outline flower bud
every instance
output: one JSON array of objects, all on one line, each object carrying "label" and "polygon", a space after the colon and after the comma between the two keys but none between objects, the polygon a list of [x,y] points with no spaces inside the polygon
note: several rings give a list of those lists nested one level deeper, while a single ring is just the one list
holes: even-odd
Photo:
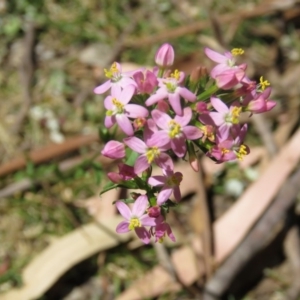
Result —
[{"label": "flower bud", "polygon": [[175,56],[173,47],[170,44],[166,43],[165,42],[157,51],[155,57],[155,63],[159,66],[164,68],[169,67],[173,65],[174,59]]},{"label": "flower bud", "polygon": [[126,154],[125,152],[125,148],[124,144],[113,140],[114,141],[109,141],[101,152],[102,155],[112,159],[119,159],[124,158]]},{"label": "flower bud", "polygon": [[154,207],[149,207],[148,211],[148,215],[153,218],[156,218],[160,216],[160,207],[158,206],[152,206]]}]

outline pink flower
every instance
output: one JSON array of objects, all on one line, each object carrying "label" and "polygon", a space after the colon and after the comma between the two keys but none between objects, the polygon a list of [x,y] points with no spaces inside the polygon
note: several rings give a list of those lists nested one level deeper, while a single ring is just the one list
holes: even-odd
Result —
[{"label": "pink flower", "polygon": [[134,169],[133,167],[123,163],[119,163],[121,164],[118,164],[119,173],[113,172],[109,172],[107,175],[110,180],[114,183],[120,183],[123,181],[127,181],[132,179],[136,177],[137,176],[134,171]]},{"label": "pink flower", "polygon": [[117,201],[116,206],[121,215],[126,219],[117,225],[116,232],[119,233],[125,233],[134,230],[139,238],[147,245],[150,241],[151,236],[149,232],[144,226],[154,226],[158,225],[156,218],[149,217],[147,213],[145,213],[148,206],[148,199],[146,195],[140,195],[136,200],[133,205],[132,211],[123,201]]},{"label": "pink flower", "polygon": [[219,163],[227,161],[230,161],[238,159],[239,160],[243,160],[244,156],[250,153],[249,147],[243,144],[243,141],[245,137],[247,130],[247,124],[245,124],[240,128],[236,127],[233,131],[232,137],[230,137],[226,140],[224,140],[220,142],[216,141],[216,145],[211,149],[210,155],[215,158],[216,158]]},{"label": "pink flower", "polygon": [[148,115],[148,110],[140,105],[132,104],[128,104],[132,97],[135,91],[135,87],[132,85],[127,85],[122,91],[119,86],[112,90],[112,95],[106,97],[104,101],[104,105],[107,110],[104,124],[108,128],[112,127],[116,122],[124,132],[126,134],[131,137],[134,133],[134,131],[131,122],[128,118],[132,118],[147,117]]},{"label": "pink flower", "polygon": [[196,100],[196,96],[190,91],[186,88],[181,86],[180,85],[184,79],[184,73],[177,70],[169,76],[171,77],[161,79],[161,78],[158,79],[160,88],[156,92],[156,93],[149,97],[145,102],[148,107],[164,99],[168,98],[170,104],[172,108],[177,115],[181,116],[183,115],[183,111],[181,106],[180,97],[182,97],[188,101],[193,102]]},{"label": "pink flower", "polygon": [[166,235],[174,242],[176,241],[175,237],[169,224],[165,222],[163,222],[155,226],[154,230],[155,242],[163,242],[163,241],[166,236]]},{"label": "pink flower", "polygon": [[173,169],[173,164],[172,160],[169,155],[163,152],[169,150],[169,147],[164,140],[156,141],[151,141],[151,137],[152,137],[155,124],[154,125],[152,120],[148,120],[144,132],[144,141],[136,137],[129,137],[124,139],[123,142],[130,148],[134,151],[141,154],[137,159],[134,166],[134,170],[136,174],[139,174],[147,169],[154,162],[160,167],[164,169]]},{"label": "pink flower", "polygon": [[266,88],[263,92],[259,93],[255,93],[254,97],[252,93],[247,95],[243,101],[241,105],[245,106],[245,111],[248,111],[252,113],[262,113],[270,110],[274,107],[276,106],[276,102],[268,99],[271,93],[271,88]]},{"label": "pink flower", "polygon": [[243,108],[236,105],[231,105],[229,109],[220,99],[215,97],[211,97],[211,103],[213,107],[217,112],[210,112],[209,115],[213,121],[214,123],[218,128],[218,136],[223,140],[225,140],[229,135],[231,127],[237,124],[239,124],[239,116]]},{"label": "pink flower", "polygon": [[162,186],[162,188],[159,193],[157,199],[157,203],[159,206],[166,202],[170,197],[173,192],[176,201],[179,202],[181,199],[181,195],[180,191],[179,186],[182,180],[183,175],[179,172],[174,173],[173,170],[166,170],[162,169],[164,176],[153,176],[148,179],[148,183],[152,186]]},{"label": "pink flower", "polygon": [[174,59],[175,56],[173,47],[170,44],[166,43],[165,43],[158,49],[155,55],[155,63],[159,66],[164,68],[169,67],[173,65]]},{"label": "pink flower", "polygon": [[111,87],[113,91],[116,87],[126,88],[125,87],[129,85],[133,85],[136,86],[136,85],[135,81],[129,76],[131,76],[138,70],[122,73],[122,69],[120,64],[116,62],[114,62],[109,70],[104,69],[105,75],[109,80],[95,88],[94,91],[95,94],[101,94],[105,93]]},{"label": "pink flower", "polygon": [[150,94],[152,93],[155,87],[157,87],[158,83],[158,81],[156,75],[152,72],[148,70],[145,72],[139,71],[134,74],[133,77],[136,83],[137,87],[137,91],[140,93],[145,94],[145,93]]},{"label": "pink flower", "polygon": [[233,49],[232,52],[225,52],[224,55],[218,53],[208,48],[205,48],[205,54],[213,61],[219,63],[212,69],[210,74],[212,78],[216,79],[217,86],[224,89],[229,89],[233,87],[240,82],[244,78],[245,74],[246,64],[244,64],[237,66],[236,63],[235,56],[239,55],[243,53],[243,49]]},{"label": "pink flower", "polygon": [[152,139],[159,140],[163,140],[170,144],[171,148],[178,157],[183,157],[186,152],[186,140],[192,140],[199,139],[203,135],[202,131],[198,128],[194,126],[187,126],[192,117],[192,112],[191,108],[187,107],[183,110],[183,116],[177,116],[173,119],[168,115],[158,110],[152,110],[152,117],[155,122],[162,130],[154,133]]},{"label": "pink flower", "polygon": [[101,154],[109,158],[114,159],[120,159],[125,157],[126,156],[124,144],[117,141],[112,140],[107,143],[101,152]]}]

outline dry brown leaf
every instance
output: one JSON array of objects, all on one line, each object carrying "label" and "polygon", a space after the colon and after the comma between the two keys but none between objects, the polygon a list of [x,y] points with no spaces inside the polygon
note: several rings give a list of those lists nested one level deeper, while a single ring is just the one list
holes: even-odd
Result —
[{"label": "dry brown leaf", "polygon": [[58,280],[65,272],[78,263],[96,253],[113,247],[122,242],[128,241],[131,236],[131,233],[119,235],[114,232],[117,225],[123,218],[116,216],[103,220],[101,224],[91,223],[84,226],[58,239],[49,246],[41,253],[24,269],[22,278],[24,283],[23,287],[19,289],[14,289],[1,295],[1,300],[29,300],[38,298]]}]

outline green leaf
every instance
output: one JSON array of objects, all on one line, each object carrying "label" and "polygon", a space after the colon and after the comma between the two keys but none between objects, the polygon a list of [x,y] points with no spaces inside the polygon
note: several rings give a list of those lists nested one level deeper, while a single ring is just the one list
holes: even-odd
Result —
[{"label": "green leaf", "polygon": [[133,189],[137,189],[139,188],[136,183],[132,180],[128,180],[130,181],[124,181],[121,183],[117,184],[112,182],[108,182],[104,187],[100,194],[101,195],[106,192],[115,188],[121,187],[119,188]]},{"label": "green leaf", "polygon": [[133,166],[135,162],[139,155],[138,153],[131,150],[131,154],[130,152],[128,159],[126,160],[126,164],[130,166]]},{"label": "green leaf", "polygon": [[201,101],[209,99],[212,95],[216,93],[219,89],[216,85],[213,85],[211,86],[198,96],[197,95],[197,100],[203,100]]}]

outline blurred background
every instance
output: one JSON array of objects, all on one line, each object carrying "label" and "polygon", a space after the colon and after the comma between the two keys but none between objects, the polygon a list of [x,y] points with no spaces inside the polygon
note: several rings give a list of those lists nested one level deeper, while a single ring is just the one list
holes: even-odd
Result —
[{"label": "blurred background", "polygon": [[[299,299],[300,285],[296,278],[300,279],[299,202],[298,177],[287,178],[298,167],[300,147],[282,152],[299,129],[300,59],[300,1],[256,0],[203,1],[189,0],[130,0],[126,1],[100,0],[0,0],[0,194],[0,299],[78,300],[83,299],[236,299]],[[201,158],[201,175],[190,175],[197,184],[186,183],[183,187],[184,193],[183,203],[169,216],[179,241],[174,245],[142,246],[130,237],[112,242],[106,237],[99,236],[98,245],[90,246],[89,242],[93,237],[91,226],[117,217],[111,202],[118,199],[117,191],[100,199],[98,195],[106,181],[106,173],[117,166],[111,161],[105,160],[99,155],[103,145],[99,130],[103,125],[103,96],[93,94],[93,88],[104,81],[104,70],[115,61],[121,62],[125,70],[132,70],[140,66],[153,66],[155,52],[164,41],[174,45],[176,56],[175,68],[190,73],[196,66],[203,65],[210,69],[212,64],[204,55],[204,46],[221,52],[236,47],[245,49],[243,60],[248,65],[247,72],[249,77],[258,80],[262,75],[272,84],[272,98],[278,102],[275,109],[264,115],[251,119],[247,142],[252,152],[249,159],[242,164],[234,163],[216,165],[204,157]],[[215,261],[213,223],[242,199],[244,191],[259,180],[272,164],[284,168],[288,160],[290,168],[275,187],[273,181],[280,172],[268,175],[264,189],[256,190],[256,194],[263,199],[266,190],[275,190],[265,206],[246,227],[243,236],[231,250],[219,260]],[[252,238],[249,245],[256,245],[257,249],[247,248],[245,261],[228,270],[228,280],[221,289],[209,289],[209,283],[218,280],[217,271],[226,266],[224,262],[246,238]],[[137,281],[161,264],[169,273],[170,279],[163,290],[155,285],[146,292],[124,293],[132,287],[138,286]],[[264,222],[265,212],[277,194],[279,203],[285,203],[286,207],[277,210],[272,222],[265,226],[265,239],[249,237],[257,222]],[[190,245],[195,259],[191,267],[199,271],[194,274],[190,269],[184,270],[185,257],[175,255],[185,245]],[[194,236],[201,237],[205,254],[199,258],[197,247],[193,248]],[[293,194],[279,193],[279,187],[290,184],[286,189]],[[240,220],[235,219],[236,224],[242,224],[247,215],[241,213]],[[155,273],[157,282],[166,280],[161,273]],[[230,239],[235,233],[230,231],[223,239]],[[46,251],[50,255],[34,260]],[[39,274],[40,269],[52,266]],[[143,285],[150,285],[145,277]],[[200,273],[198,264],[204,265]]]}]

